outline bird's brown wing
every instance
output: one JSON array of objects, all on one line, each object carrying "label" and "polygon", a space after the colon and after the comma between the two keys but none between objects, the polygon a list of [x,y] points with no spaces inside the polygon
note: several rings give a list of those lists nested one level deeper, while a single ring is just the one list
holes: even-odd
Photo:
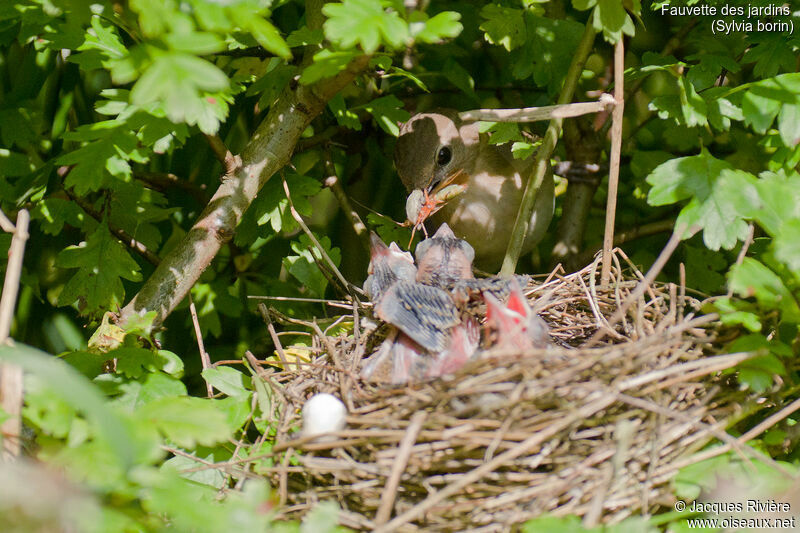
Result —
[{"label": "bird's brown wing", "polygon": [[399,282],[393,285],[381,299],[376,308],[376,315],[382,320],[395,326],[429,352],[439,352],[447,347],[449,334],[448,330],[459,322],[458,312],[449,294],[442,289],[417,283]]}]

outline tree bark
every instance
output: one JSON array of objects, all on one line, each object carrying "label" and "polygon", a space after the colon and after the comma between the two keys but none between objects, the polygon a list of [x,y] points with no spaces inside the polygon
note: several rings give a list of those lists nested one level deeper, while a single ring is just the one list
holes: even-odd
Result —
[{"label": "tree bark", "polygon": [[363,56],[354,60],[346,69],[335,76],[308,86],[290,84],[270,110],[241,154],[241,161],[230,176],[225,176],[221,184],[191,229],[183,239],[162,261],[132,300],[121,310],[118,324],[123,327],[134,315],[143,315],[151,311],[157,311],[153,326],[159,325],[182,300],[225,243],[230,240],[244,213],[264,184],[289,161],[300,135],[334,95],[347,85],[368,65],[369,56]]},{"label": "tree bark", "polygon": [[[553,249],[551,260],[552,265],[561,263],[569,273],[582,267],[578,262],[583,246],[584,235],[592,200],[602,177],[599,173],[595,179],[588,179],[584,181],[573,181],[569,183],[564,200],[562,212],[557,231],[558,239]],[[564,131],[564,140],[566,152],[574,163],[599,163],[602,147],[598,134],[592,129],[590,121],[580,118],[566,123]]]}]

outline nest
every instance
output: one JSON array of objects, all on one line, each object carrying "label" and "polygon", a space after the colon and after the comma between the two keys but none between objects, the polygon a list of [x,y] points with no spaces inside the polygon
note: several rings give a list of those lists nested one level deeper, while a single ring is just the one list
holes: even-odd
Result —
[{"label": "nest", "polygon": [[[650,512],[670,501],[669,481],[681,468],[697,460],[696,452],[715,438],[728,443],[710,454],[742,446],[724,432],[728,422],[741,411],[744,394],[719,372],[742,361],[747,354],[718,355],[718,336],[713,316],[696,316],[700,303],[675,284],[649,284],[621,251],[615,250],[611,284],[600,287],[599,261],[569,276],[555,272],[542,281],[530,283],[525,291],[532,306],[547,323],[557,346],[528,353],[488,353],[453,376],[397,389],[366,383],[358,377],[361,361],[380,341],[378,330],[369,334],[357,327],[353,335],[327,336],[313,324],[320,353],[310,364],[260,373],[273,393],[277,431],[272,452],[276,466],[267,471],[279,491],[286,516],[298,518],[320,501],[335,500],[341,506],[340,521],[351,528],[384,531],[504,531],[545,512],[557,515],[578,514],[586,524],[615,523],[634,512]],[[312,394],[329,392],[341,398],[348,408],[347,428],[325,443],[297,437],[302,405]]]}]

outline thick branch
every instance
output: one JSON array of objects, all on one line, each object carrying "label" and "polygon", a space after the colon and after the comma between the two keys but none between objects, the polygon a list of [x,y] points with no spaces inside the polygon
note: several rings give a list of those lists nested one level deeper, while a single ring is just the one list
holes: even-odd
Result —
[{"label": "thick branch", "polygon": [[124,325],[131,316],[155,310],[157,314],[155,324],[160,324],[187,294],[193,285],[218,252],[223,244],[232,238],[234,231],[242,216],[261,188],[278,170],[288,163],[296,143],[307,126],[324,108],[328,100],[349,83],[367,66],[369,56],[363,56],[353,61],[346,69],[333,77],[308,86],[290,84],[258,127],[241,155],[241,163],[230,176],[225,178],[194,225],[181,242],[164,259],[136,296],[121,311],[120,324]]},{"label": "thick branch", "polygon": [[[509,276],[514,273],[522,248],[525,236],[528,232],[530,220],[537,192],[542,186],[544,179],[548,177],[549,160],[555,148],[561,129],[562,118],[556,117],[550,121],[541,146],[537,152],[533,167],[533,174],[529,178],[515,222],[510,241],[503,262],[501,270],[502,275]],[[585,30],[566,75],[563,88],[556,104],[563,105],[571,102],[574,93],[582,70],[594,43],[595,31],[591,20],[586,23]]]}]

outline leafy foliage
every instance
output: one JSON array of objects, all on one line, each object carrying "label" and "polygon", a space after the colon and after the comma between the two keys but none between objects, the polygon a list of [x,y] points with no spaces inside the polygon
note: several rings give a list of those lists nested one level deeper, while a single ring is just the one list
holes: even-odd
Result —
[{"label": "leafy foliage", "polygon": [[[658,3],[642,6],[638,0],[521,0],[473,3],[437,1],[410,11],[402,2],[371,0],[332,1],[310,14],[300,2],[133,0],[129,2],[66,0],[10,0],[0,4],[0,204],[7,215],[25,206],[34,216],[13,335],[17,346],[0,348],[0,358],[22,365],[27,370],[24,420],[35,436],[30,453],[46,465],[62,465],[87,511],[75,530],[122,531],[334,530],[336,507],[325,504],[303,524],[275,524],[269,512],[279,501],[265,482],[249,479],[235,491],[237,472],[205,468],[206,463],[230,462],[257,475],[269,469],[275,414],[269,390],[243,359],[248,350],[280,367],[252,296],[299,298],[266,303],[289,318],[316,318],[322,328],[334,324],[329,308],[304,300],[338,296],[331,268],[294,218],[286,192],[332,262],[355,284],[365,277],[367,255],[328,185],[334,175],[363,219],[387,241],[408,244],[412,232],[395,221],[403,219],[402,193],[391,163],[394,139],[410,112],[437,107],[525,107],[554,103],[586,26],[599,34],[580,80],[576,99],[587,100],[611,89],[612,44],[626,36],[626,118],[617,221],[621,229],[674,220],[687,238],[676,255],[685,265],[688,289],[718,296],[706,305],[730,330],[725,350],[757,353],[731,375],[751,398],[774,398],[796,381],[800,321],[800,75],[796,71],[800,38],[780,32],[714,34],[707,19],[661,15]],[[115,314],[192,229],[228,169],[208,144],[242,154],[266,114],[297,91],[312,91],[367,54],[370,67],[332,99],[304,133],[286,169],[268,181],[190,293],[205,351],[216,364],[202,369],[188,300],[159,328],[153,328],[154,309],[121,328],[113,322]],[[584,146],[605,145],[606,116],[569,119],[555,159],[570,162]],[[519,160],[534,154],[543,125],[484,124],[481,131]],[[606,187],[600,184],[589,212],[582,252],[592,253],[602,230]],[[777,429],[757,444],[778,459],[797,462],[796,434]],[[644,268],[663,247],[663,235],[651,235],[631,243],[631,257]],[[714,461],[687,471],[675,487],[679,496],[696,497],[702,474],[722,464]],[[289,360],[304,360],[313,349],[293,325],[294,334],[281,336]],[[525,525],[525,531],[577,530],[577,519],[542,517]],[[641,531],[667,522],[633,517],[610,529]],[[536,268],[543,272],[556,236],[540,246]],[[676,281],[680,269],[674,260],[663,275]],[[592,163],[606,164],[609,151],[601,147]],[[556,213],[562,213],[569,195],[559,195]],[[7,251],[11,238],[0,234],[0,251]],[[344,335],[353,331],[351,322],[336,323]],[[0,524],[10,514],[0,501]]]}]

